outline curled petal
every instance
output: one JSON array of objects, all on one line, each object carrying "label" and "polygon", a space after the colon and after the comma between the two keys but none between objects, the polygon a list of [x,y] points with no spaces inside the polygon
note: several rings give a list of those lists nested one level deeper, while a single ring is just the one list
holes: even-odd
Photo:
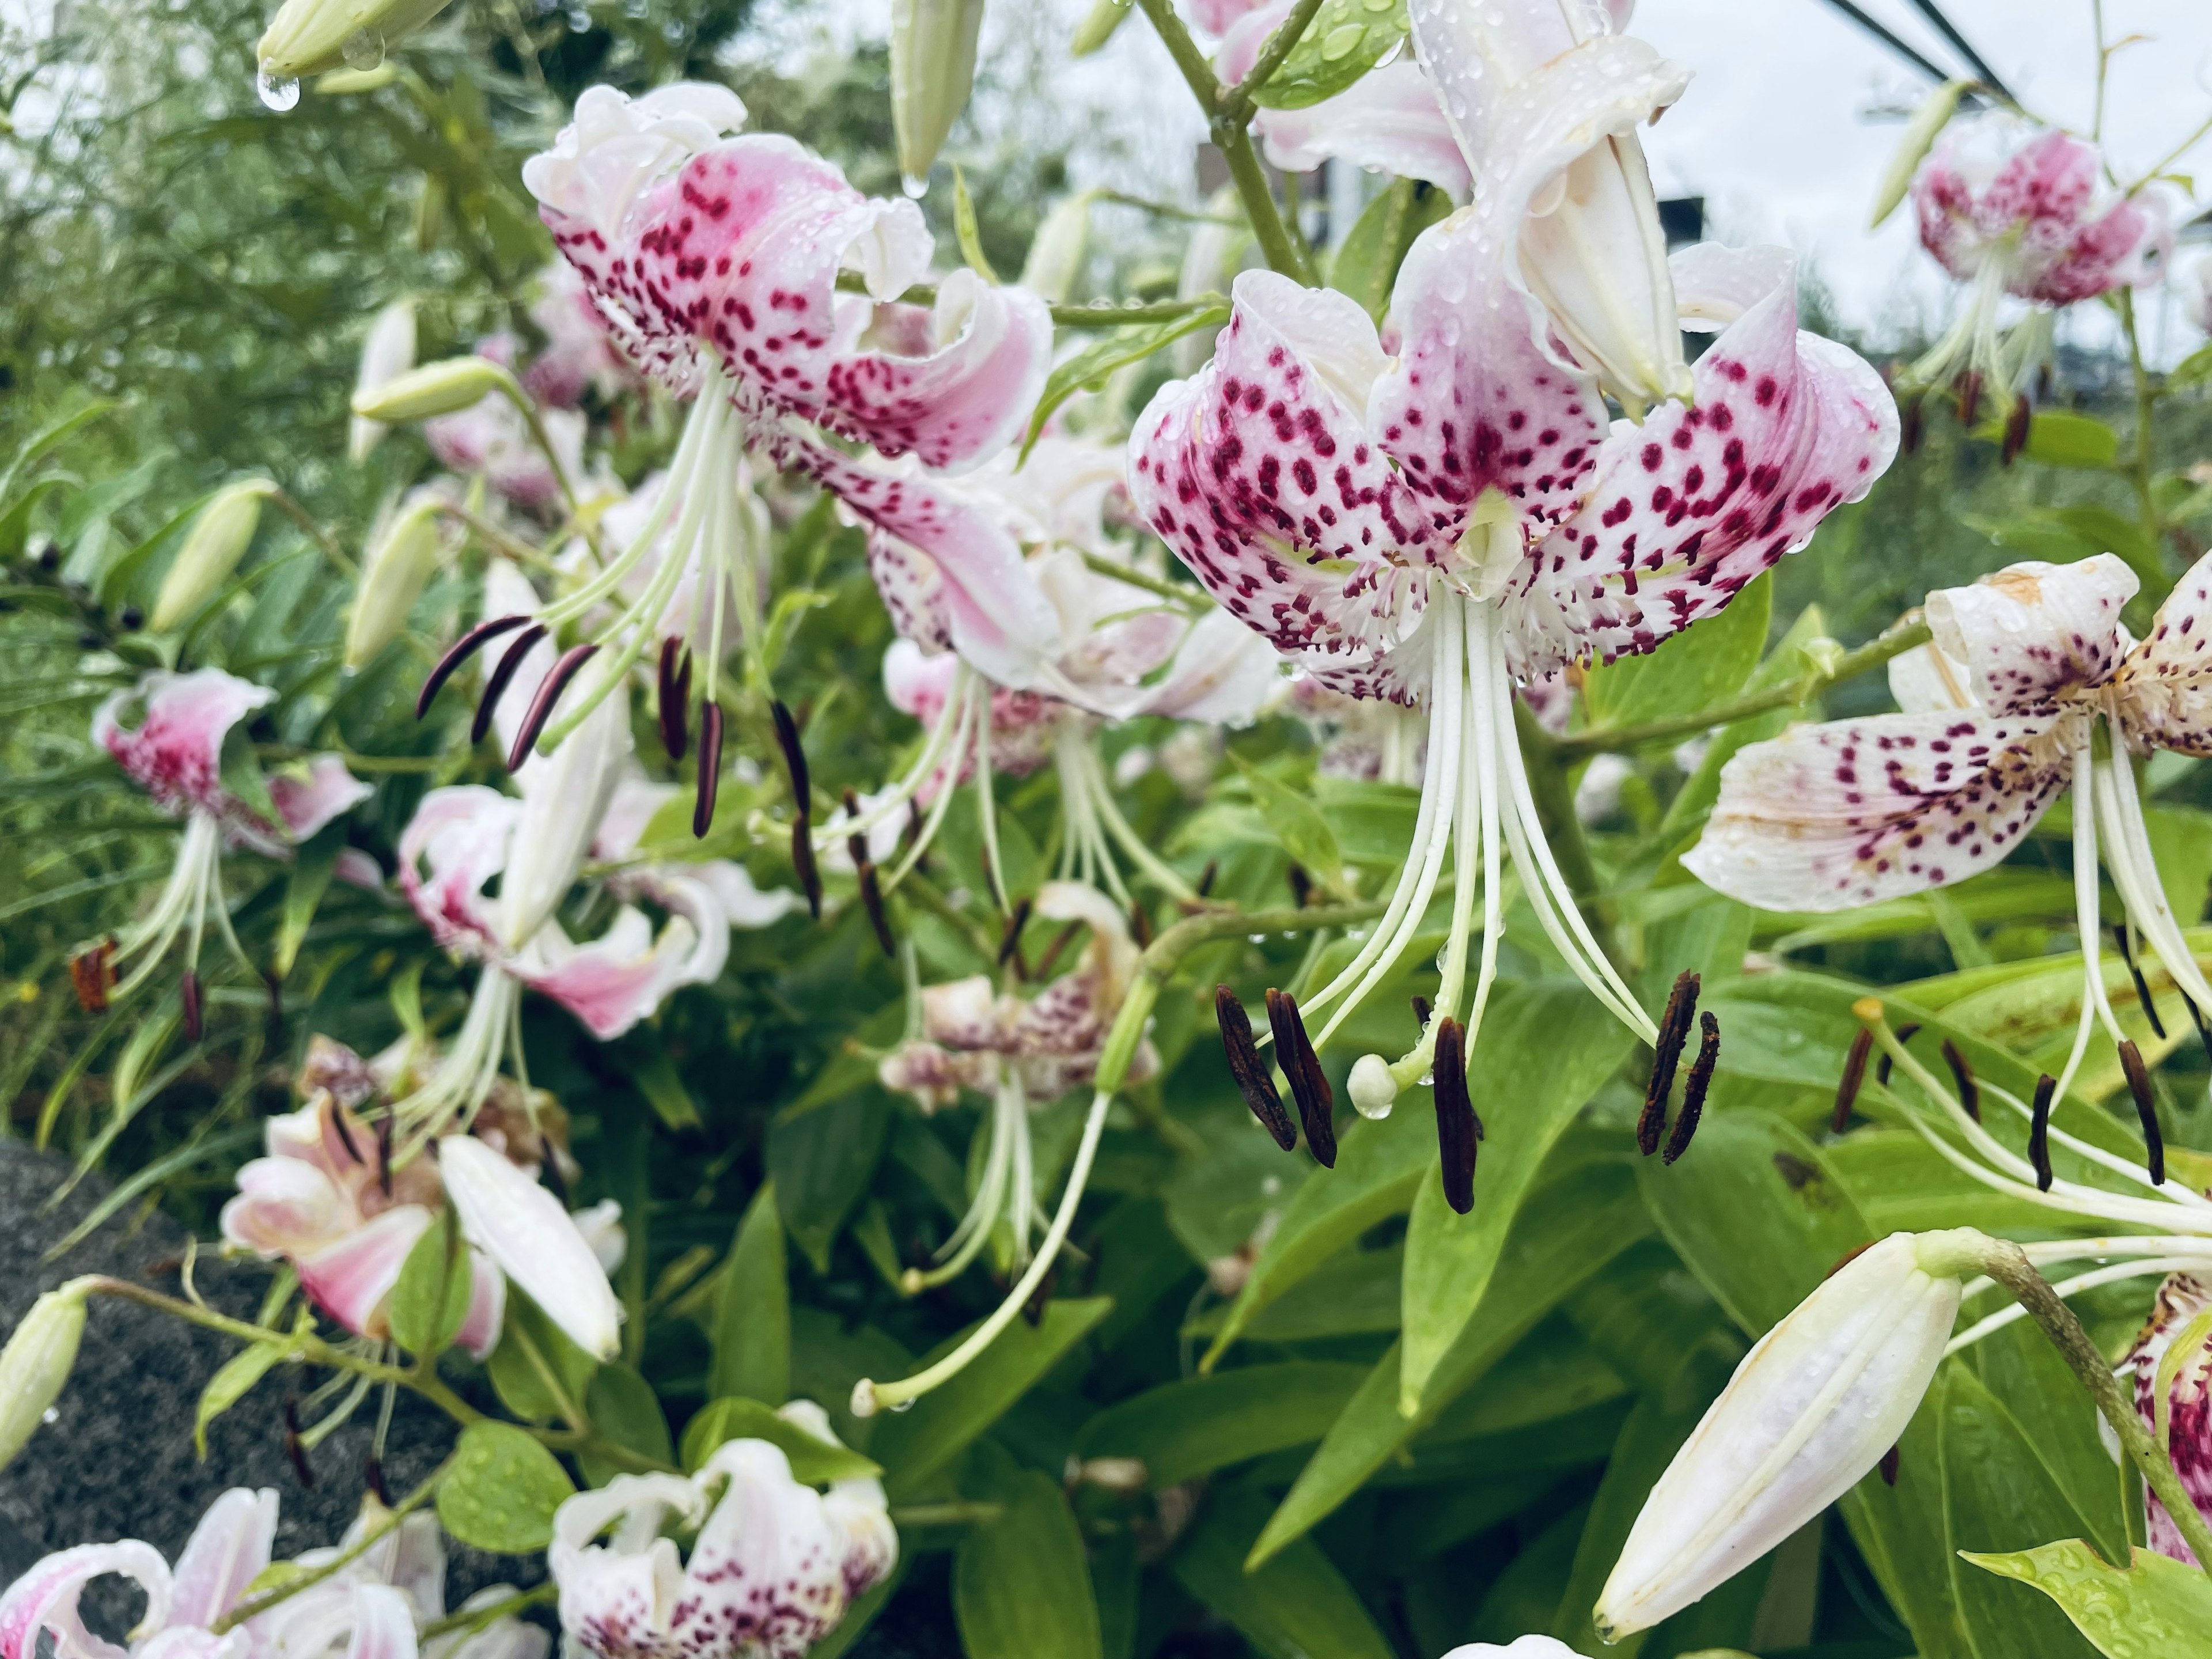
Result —
[{"label": "curled petal", "polygon": [[[276,692],[210,667],[181,675],[160,671],[146,675],[133,690],[117,694],[100,704],[93,719],[92,736],[163,810],[175,815],[194,808],[222,817],[233,817],[237,805],[221,784],[222,750],[228,731],[244,716],[275,701]],[[143,706],[143,719],[136,730],[125,730],[119,716],[134,702]]]},{"label": "curled petal", "polygon": [[1932,641],[1901,653],[1889,664],[1888,678],[1892,696],[1903,712],[1915,714],[1961,709],[1974,706],[1967,664],[1942,652]]},{"label": "curled petal", "polygon": [[954,643],[945,580],[934,559],[892,536],[876,530],[868,536],[867,551],[869,571],[897,635],[933,655],[952,652]]},{"label": "curled petal", "polygon": [[169,1618],[174,1625],[204,1626],[212,1625],[243,1597],[254,1580],[270,1564],[278,1518],[279,1501],[276,1490],[234,1488],[222,1494],[202,1516],[176,1565]]},{"label": "curled petal", "polygon": [[374,795],[374,787],[352,776],[340,757],[333,753],[313,756],[301,774],[278,773],[269,780],[270,794],[293,841],[304,842],[339,816]]},{"label": "curled petal", "polygon": [[2212,633],[2212,555],[2207,555],[2184,574],[2161,605],[2148,637],[2129,653],[2118,675],[2122,723],[2132,746],[2165,749],[2201,757],[2212,753],[2212,662],[2206,656],[2206,640]]},{"label": "curled petal", "polygon": [[495,1264],[480,1251],[471,1251],[471,1302],[455,1340],[476,1358],[482,1360],[489,1357],[497,1345],[502,1329],[505,1308],[506,1279]]},{"label": "curled petal", "polygon": [[981,1050],[999,1048],[1004,1045],[1006,1019],[1000,1000],[989,975],[979,975],[925,988],[921,993],[921,1034],[925,1041],[951,1049]]},{"label": "curled petal", "polygon": [[125,1659],[125,1650],[93,1634],[82,1622],[77,1606],[84,1586],[93,1579],[112,1572],[132,1578],[144,1591],[148,1604],[141,1631],[158,1631],[168,1622],[173,1579],[167,1565],[151,1546],[137,1540],[82,1546],[45,1557],[0,1596],[0,1659],[34,1659],[41,1631],[53,1633],[55,1659]]},{"label": "curled petal", "polygon": [[440,1167],[449,1200],[468,1240],[491,1258],[581,1349],[604,1360],[616,1352],[620,1314],[611,1289],[589,1244],[557,1199],[528,1174],[484,1143],[467,1135],[453,1135],[439,1141]]},{"label": "curled petal", "polygon": [[571,123],[561,131],[552,149],[524,162],[522,181],[550,216],[556,214],[578,227],[574,234],[595,235],[602,247],[619,236],[635,204],[647,188],[744,123],[747,111],[737,95],[721,86],[679,82],[634,99],[605,85],[587,88],[577,99]]},{"label": "curled petal", "polygon": [[224,1204],[220,1224],[224,1239],[270,1257],[316,1248],[349,1229],[358,1217],[349,1196],[326,1172],[296,1158],[277,1157],[252,1160],[240,1168],[237,1176],[238,1194]]},{"label": "curled petal", "polygon": [[659,891],[694,913],[674,915],[655,938],[651,921],[636,907],[623,906],[601,937],[580,945],[571,942],[556,922],[545,925],[506,971],[569,1009],[599,1040],[611,1040],[652,1014],[679,987],[713,981],[726,959],[729,926],[708,890],[689,880],[663,879]]},{"label": "curled petal", "polygon": [[[675,1607],[684,1589],[684,1570],[673,1540],[656,1534],[671,1518],[696,1527],[706,1513],[706,1498],[690,1480],[673,1474],[620,1475],[599,1490],[580,1492],[563,1502],[556,1513],[547,1565],[559,1588],[559,1613],[563,1632],[599,1659],[661,1659]],[[611,1543],[595,1542],[610,1526],[617,1529]]]},{"label": "curled petal", "polygon": [[672,1628],[679,1641],[695,1631],[772,1652],[802,1652],[836,1625],[846,1608],[845,1540],[830,1523],[822,1494],[794,1480],[782,1449],[760,1440],[736,1440],[718,1449],[697,1476],[701,1487],[722,1491],[691,1553],[685,1576],[693,1594],[677,1611]]},{"label": "curled petal", "polygon": [[1781,911],[1830,911],[1905,896],[1955,882],[1999,863],[2070,781],[2070,764],[2057,716],[2008,718],[1975,711],[1893,715],[1793,727],[1778,738],[1746,746],[1723,769],[1720,797],[1698,845],[1683,857],[1684,866],[1717,890],[1754,906]]},{"label": "curled petal", "polygon": [[384,1306],[410,1252],[433,1220],[429,1208],[409,1203],[386,1211],[334,1240],[307,1251],[288,1255],[307,1295],[335,1320],[359,1336],[385,1335]]},{"label": "curled petal", "polygon": [[2119,623],[2122,607],[2138,592],[2139,580],[2124,562],[2109,553],[2065,566],[2027,561],[1960,587],[1931,592],[1925,606],[1935,647],[1947,660],[1966,665],[1969,696],[1974,703],[2007,715],[2045,709],[2067,691],[2100,685],[2112,674],[2127,644]]},{"label": "curled petal", "polygon": [[506,866],[509,842],[522,811],[521,802],[484,786],[459,784],[427,793],[400,838],[398,848],[401,890],[441,948],[476,957],[495,953],[501,948],[496,902],[483,890]]}]

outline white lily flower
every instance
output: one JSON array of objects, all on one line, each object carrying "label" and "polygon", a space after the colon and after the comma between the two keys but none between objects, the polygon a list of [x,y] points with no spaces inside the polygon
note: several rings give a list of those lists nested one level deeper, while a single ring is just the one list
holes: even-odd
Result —
[{"label": "white lily flower", "polygon": [[1969,1273],[1987,1241],[1970,1231],[1891,1235],[1843,1267],[1758,1343],[1651,1492],[1598,1602],[1594,1622],[1608,1643],[1653,1626],[1697,1601],[1789,1537],[1870,1472],[1903,1433],[1942,1358]]},{"label": "white lily flower", "polygon": [[1443,1659],[1583,1659],[1563,1643],[1548,1636],[1528,1634],[1503,1646],[1484,1643],[1462,1645],[1443,1656]]},{"label": "white lily flower", "polygon": [[590,1239],[551,1192],[506,1157],[473,1136],[453,1134],[435,1142],[446,1194],[469,1242],[488,1255],[578,1346],[604,1361],[617,1351],[621,1311]]}]

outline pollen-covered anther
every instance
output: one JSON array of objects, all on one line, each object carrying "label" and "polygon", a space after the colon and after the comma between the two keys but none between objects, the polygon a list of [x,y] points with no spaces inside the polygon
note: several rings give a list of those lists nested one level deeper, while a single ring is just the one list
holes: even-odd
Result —
[{"label": "pollen-covered anther", "polygon": [[1978,1123],[1981,1121],[1978,1085],[1968,1062],[1952,1040],[1946,1038],[1942,1045],[1943,1056],[1951,1070],[1961,1107],[1971,1120]]},{"label": "pollen-covered anther", "polygon": [[2033,416],[2032,404],[2025,393],[2017,394],[2007,415],[2001,446],[2001,463],[2008,468],[2027,447],[2031,433]]},{"label": "pollen-covered anther", "polygon": [[1324,1168],[1333,1168],[1337,1158],[1333,1122],[1334,1095],[1310,1040],[1294,998],[1272,987],[1267,992],[1267,1004],[1278,1055],[1297,1108],[1310,1152]]},{"label": "pollen-covered anther", "polygon": [[112,965],[117,941],[111,935],[79,951],[70,959],[69,969],[72,987],[83,1011],[88,1012],[103,1012],[108,1006],[108,997],[117,980]]},{"label": "pollen-covered anther", "polygon": [[1662,1164],[1671,1165],[1687,1151],[1699,1122],[1718,1059],[1720,1048],[1720,1028],[1716,1016],[1708,1011],[1700,1016],[1701,1036],[1699,1051],[1685,1083],[1681,1109],[1677,1115],[1662,1154]]},{"label": "pollen-covered anther", "polygon": [[532,648],[548,634],[546,626],[535,623],[520,633],[503,651],[492,673],[487,678],[471,726],[470,739],[471,745],[481,741],[491,727],[499,703]]},{"label": "pollen-covered anther", "polygon": [[688,745],[687,719],[691,666],[690,655],[675,635],[663,640],[659,659],[657,687],[657,720],[665,750],[672,761],[681,761]]},{"label": "pollen-covered anther", "polygon": [[[857,869],[872,864],[866,835],[856,831],[847,837],[847,853]],[[858,823],[862,814],[857,793],[848,787],[843,793],[843,804],[848,820]]]},{"label": "pollen-covered anther", "polygon": [[2046,1073],[2039,1076],[2033,1097],[2028,1149],[2029,1158],[2036,1175],[2039,1191],[2048,1192],[2053,1184],[2054,1174],[2049,1151],[2049,1128],[2056,1088],[2056,1079]]},{"label": "pollen-covered anther", "polygon": [[1003,968],[1014,957],[1019,948],[1021,936],[1030,918],[1033,904],[1032,897],[1025,896],[1016,901],[1008,916],[1000,945],[996,959],[997,965]]},{"label": "pollen-covered anther", "polygon": [[[1876,1064],[1876,1081],[1882,1086],[1888,1087],[1893,1073],[1894,1056],[1886,1049]],[[1898,1028],[1896,1035],[1899,1047],[1906,1046],[1922,1028],[1917,1023],[1910,1023]]]},{"label": "pollen-covered anther", "polygon": [[1661,1018],[1644,1108],[1638,1124],[1637,1137],[1640,1152],[1648,1157],[1659,1150],[1666,1124],[1667,1109],[1680,1056],[1693,1027],[1701,981],[1697,972],[1686,970],[1678,976]]},{"label": "pollen-covered anther", "polygon": [[472,654],[492,639],[530,621],[528,616],[517,614],[486,620],[468,629],[436,662],[419,692],[416,716],[421,720],[443,685]]},{"label": "pollen-covered anther", "polygon": [[[726,714],[718,702],[709,702],[702,708],[696,779],[696,793],[692,824],[695,839],[704,839],[712,826],[717,800]],[[809,866],[811,863],[811,829],[807,836]]]},{"label": "pollen-covered anther", "polygon": [[573,647],[558,659],[539,685],[510,749],[507,762],[509,771],[518,770],[528,757],[568,684],[599,648],[599,644],[587,642]]},{"label": "pollen-covered anther", "polygon": [[2116,1045],[2146,1142],[2148,1171],[2154,1185],[2163,1185],[2166,1176],[2163,1140],[2148,1072],[2136,1044],[2130,1039],[2122,1039]]},{"label": "pollen-covered anther", "polygon": [[1256,1048],[1247,1012],[1228,985],[1218,984],[1215,995],[1217,1019],[1231,1075],[1252,1113],[1283,1152],[1293,1150],[1298,1134],[1275,1089],[1267,1066]]},{"label": "pollen-covered anther", "polygon": [[1463,1028],[1455,1020],[1446,1017],[1437,1027],[1433,1069],[1433,1092],[1439,1146],[1441,1178],[1446,1201],[1455,1212],[1465,1216],[1472,1211],[1480,1127],[1468,1091]]},{"label": "pollen-covered anther", "polygon": [[1863,1080],[1874,1041],[1872,1030],[1863,1028],[1854,1038],[1838,1089],[1832,1119],[1832,1132],[1840,1134],[1847,1124]]},{"label": "pollen-covered anther", "polygon": [[877,870],[872,863],[863,861],[858,865],[860,893],[880,947],[886,957],[896,957],[896,943],[890,925]]}]

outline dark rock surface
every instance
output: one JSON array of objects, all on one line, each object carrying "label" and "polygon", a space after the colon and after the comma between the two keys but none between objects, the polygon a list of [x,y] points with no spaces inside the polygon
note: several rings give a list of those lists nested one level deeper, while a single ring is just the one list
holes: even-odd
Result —
[{"label": "dark rock surface", "polygon": [[[374,1395],[308,1455],[315,1484],[303,1490],[284,1449],[284,1405],[325,1378],[280,1366],[210,1427],[208,1460],[198,1460],[191,1433],[202,1388],[238,1345],[151,1309],[95,1296],[76,1366],[52,1419],[0,1474],[0,1587],[10,1582],[44,1554],[77,1544],[135,1536],[173,1561],[206,1506],[229,1486],[275,1487],[281,1498],[278,1558],[335,1541],[358,1510],[378,1408]],[[105,1273],[176,1296],[185,1232],[158,1211],[138,1222],[137,1204],[126,1204],[83,1242],[53,1262],[42,1259],[110,1190],[98,1176],[88,1178],[57,1207],[44,1207],[70,1168],[70,1160],[0,1139],[0,1334],[12,1330],[39,1294],[78,1275]],[[403,1393],[398,1399],[382,1462],[387,1487],[396,1498],[424,1478],[451,1449],[454,1426],[442,1413]],[[270,1280],[260,1263],[228,1263],[204,1250],[193,1273],[198,1290],[213,1309],[252,1319]],[[543,1559],[494,1556],[449,1544],[447,1606],[489,1583],[532,1583],[544,1577]]]}]

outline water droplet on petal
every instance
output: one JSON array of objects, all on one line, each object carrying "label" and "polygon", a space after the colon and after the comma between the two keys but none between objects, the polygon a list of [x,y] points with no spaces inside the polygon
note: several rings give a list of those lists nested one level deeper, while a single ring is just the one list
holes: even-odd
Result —
[{"label": "water droplet on petal", "polygon": [[299,82],[295,77],[280,78],[264,71],[258,75],[256,87],[260,101],[270,110],[280,112],[288,112],[297,105],[300,95]]},{"label": "water droplet on petal", "polygon": [[911,199],[920,200],[926,195],[928,186],[927,179],[905,174],[902,179],[902,185],[905,194]]},{"label": "water droplet on petal", "polygon": [[899,1401],[890,1407],[890,1412],[894,1414],[904,1413],[913,1409],[918,1401],[918,1397],[906,1399]]},{"label": "water droplet on petal", "polygon": [[354,31],[342,46],[342,54],[347,64],[354,70],[364,71],[380,67],[384,59],[386,49],[384,38],[380,32],[363,27]]}]

